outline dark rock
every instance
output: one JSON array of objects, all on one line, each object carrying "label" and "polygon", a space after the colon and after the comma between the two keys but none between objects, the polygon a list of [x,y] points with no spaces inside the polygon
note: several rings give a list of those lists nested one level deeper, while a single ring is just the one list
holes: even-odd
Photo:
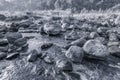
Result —
[{"label": "dark rock", "polygon": [[10,32],[17,32],[19,29],[19,24],[17,23],[12,23],[9,29]]},{"label": "dark rock", "polygon": [[21,47],[27,43],[27,39],[25,38],[20,38],[16,40],[15,39],[14,45],[20,47]]},{"label": "dark rock", "polygon": [[83,48],[86,53],[90,55],[93,55],[99,57],[104,57],[109,55],[109,53],[107,47],[103,45],[103,44],[98,41],[94,40],[89,40],[84,44]]},{"label": "dark rock", "polygon": [[41,49],[44,50],[49,48],[54,44],[52,43],[47,42],[49,43],[44,43],[41,45]]},{"label": "dark rock", "polygon": [[4,38],[5,34],[1,33],[0,34],[0,38]]},{"label": "dark rock", "polygon": [[25,20],[27,21],[23,21],[19,23],[19,27],[25,28],[29,28],[30,24],[31,25],[35,23],[31,20]]},{"label": "dark rock", "polygon": [[7,60],[11,60],[17,58],[19,55],[19,53],[12,53],[8,54],[6,58]]},{"label": "dark rock", "polygon": [[0,14],[0,20],[2,21],[6,19],[6,16],[2,14]]},{"label": "dark rock", "polygon": [[48,23],[44,25],[43,29],[46,34],[51,35],[55,35],[60,34],[61,30],[61,26],[59,24],[53,23]]},{"label": "dark rock", "polygon": [[0,52],[0,60],[4,59],[7,55],[6,53],[2,52]]},{"label": "dark rock", "polygon": [[69,72],[68,75],[69,79],[72,80],[81,80],[80,75],[77,73],[73,72]]},{"label": "dark rock", "polygon": [[99,34],[96,32],[91,32],[90,34],[90,38],[95,39],[93,38],[99,37]]},{"label": "dark rock", "polygon": [[37,60],[38,55],[38,51],[36,50],[32,50],[28,56],[27,59],[29,62],[33,62]]},{"label": "dark rock", "polygon": [[0,39],[0,46],[7,46],[8,44],[8,40],[6,39]]},{"label": "dark rock", "polygon": [[72,71],[73,70],[72,63],[70,61],[62,59],[60,59],[56,61],[56,67],[61,70],[64,71]]},{"label": "dark rock", "polygon": [[7,33],[6,36],[7,39],[9,43],[14,44],[14,41],[18,39],[22,38],[22,34],[17,32],[12,33],[11,31],[11,33]]},{"label": "dark rock", "polygon": [[67,57],[72,61],[76,63],[81,62],[84,56],[84,54],[83,49],[77,46],[72,46],[66,51],[66,55],[65,53],[66,57]]}]

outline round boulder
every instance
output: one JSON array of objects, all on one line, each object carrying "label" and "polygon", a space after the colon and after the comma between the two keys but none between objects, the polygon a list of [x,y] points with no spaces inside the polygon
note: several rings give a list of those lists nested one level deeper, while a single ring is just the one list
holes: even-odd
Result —
[{"label": "round boulder", "polygon": [[89,40],[84,44],[83,49],[87,54],[99,57],[104,57],[108,55],[109,55],[109,53],[107,47],[102,44],[101,42],[94,40]]},{"label": "round boulder", "polygon": [[71,46],[66,52],[65,56],[66,54],[66,58],[67,57],[70,59],[72,59],[70,60],[76,63],[81,62],[84,56],[84,54],[83,49],[77,46]]}]

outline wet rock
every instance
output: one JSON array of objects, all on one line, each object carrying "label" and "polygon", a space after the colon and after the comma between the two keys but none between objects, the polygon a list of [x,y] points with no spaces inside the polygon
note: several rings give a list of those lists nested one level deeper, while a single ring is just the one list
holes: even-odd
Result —
[{"label": "wet rock", "polygon": [[109,53],[107,47],[103,45],[103,44],[98,41],[94,40],[89,40],[84,44],[83,48],[86,53],[90,55],[93,55],[99,57],[104,57],[108,55],[109,55]]},{"label": "wet rock", "polygon": [[90,38],[95,39],[93,38],[99,37],[99,34],[96,32],[91,32],[90,34]]},{"label": "wet rock", "polygon": [[109,51],[111,55],[119,56],[120,58],[120,50],[119,46],[112,46],[108,48]]},{"label": "wet rock", "polygon": [[38,51],[36,50],[32,50],[28,56],[27,59],[29,62],[33,62],[37,60],[38,55]]},{"label": "wet rock", "polygon": [[51,35],[55,35],[60,34],[61,30],[62,29],[60,25],[55,23],[48,23],[44,25],[43,29],[46,34]]},{"label": "wet rock", "polygon": [[62,59],[60,59],[56,61],[56,67],[61,70],[64,71],[72,71],[73,70],[72,63],[70,61]]},{"label": "wet rock", "polygon": [[7,55],[6,53],[2,52],[0,52],[0,60],[4,59]]},{"label": "wet rock", "polygon": [[83,49],[77,46],[72,46],[66,51],[66,55],[65,53],[66,57],[67,57],[72,61],[76,63],[81,62],[84,56],[84,54]]},{"label": "wet rock", "polygon": [[2,21],[6,19],[6,16],[2,14],[0,14],[0,20]]},{"label": "wet rock", "polygon": [[8,40],[6,39],[0,39],[0,46],[7,46],[8,44]]},{"label": "wet rock", "polygon": [[44,59],[45,62],[49,64],[51,64],[55,61],[54,60],[52,57],[48,56],[47,55]]},{"label": "wet rock", "polygon": [[9,43],[13,44],[15,40],[22,38],[22,34],[17,32],[12,33],[11,31],[11,33],[7,33],[6,36],[7,39]]},{"label": "wet rock", "polygon": [[53,43],[47,42],[49,43],[44,43],[41,45],[41,49],[44,50],[45,50],[51,47],[52,45],[53,47]]},{"label": "wet rock", "polygon": [[27,43],[27,39],[25,38],[20,38],[16,40],[15,39],[14,45],[20,47],[21,47]]},{"label": "wet rock", "polygon": [[11,60],[17,58],[19,55],[19,53],[12,53],[8,54],[6,58],[7,60]]}]

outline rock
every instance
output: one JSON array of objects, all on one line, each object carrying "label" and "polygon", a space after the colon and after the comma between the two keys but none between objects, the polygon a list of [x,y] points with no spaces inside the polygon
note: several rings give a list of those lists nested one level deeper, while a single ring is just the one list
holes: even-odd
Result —
[{"label": "rock", "polygon": [[97,30],[97,31],[99,34],[103,34],[107,32],[105,31],[109,30],[105,27],[99,27]]},{"label": "rock", "polygon": [[16,40],[22,38],[22,34],[17,32],[13,32],[15,33],[8,33],[7,32],[6,37],[9,43],[13,44],[15,41]]},{"label": "rock", "polygon": [[68,75],[69,79],[72,80],[81,80],[80,75],[77,73],[73,72],[69,72]]},{"label": "rock", "polygon": [[80,36],[79,35],[77,30],[76,32],[74,28],[68,35],[65,35],[65,39],[68,40],[75,40],[80,38]]},{"label": "rock", "polygon": [[105,43],[106,45],[108,41],[103,37],[99,37],[95,38],[95,40],[100,42],[101,43],[105,45]]},{"label": "rock", "polygon": [[12,23],[10,26],[9,31],[12,32],[18,32],[19,28],[19,24],[17,23]]},{"label": "rock", "polygon": [[2,14],[0,14],[0,20],[3,21],[6,19],[6,16]]},{"label": "rock", "polygon": [[49,64],[52,64],[54,61],[52,57],[48,56],[47,55],[44,59],[45,62]]},{"label": "rock", "polygon": [[95,39],[93,38],[99,37],[99,34],[96,32],[91,32],[90,34],[90,38]]},{"label": "rock", "polygon": [[62,27],[62,31],[66,31],[69,26],[69,24],[67,23],[63,23],[61,27]]},{"label": "rock", "polygon": [[70,44],[73,45],[80,46],[78,47],[83,47],[83,46],[86,41],[87,40],[83,37],[84,38],[81,38],[71,42]]},{"label": "rock", "polygon": [[7,60],[11,60],[17,58],[19,55],[19,53],[10,53],[12,54],[8,54],[6,58]]},{"label": "rock", "polygon": [[119,56],[120,58],[120,50],[119,46],[112,46],[108,48],[109,51],[111,55]]},{"label": "rock", "polygon": [[66,57],[67,57],[72,61],[76,63],[82,62],[82,60],[84,56],[84,54],[83,49],[77,46],[72,46],[66,51],[66,55],[65,53]]},{"label": "rock", "polygon": [[1,52],[8,52],[9,47],[7,46],[1,46],[0,49]]},{"label": "rock", "polygon": [[48,43],[44,43],[41,45],[41,49],[44,50],[45,50],[51,47],[52,45],[53,47],[53,43],[47,42]]},{"label": "rock", "polygon": [[28,56],[27,59],[29,62],[33,62],[37,60],[38,55],[38,51],[36,50],[32,50]]},{"label": "rock", "polygon": [[117,35],[114,33],[109,33],[109,41],[118,41]]},{"label": "rock", "polygon": [[7,28],[6,25],[2,25],[1,27],[0,25],[0,32],[5,33],[7,32]]},{"label": "rock", "polygon": [[56,61],[56,67],[61,70],[64,71],[72,71],[73,70],[72,63],[70,61],[62,59],[60,59]]},{"label": "rock", "polygon": [[55,35],[60,34],[60,33],[62,29],[60,25],[55,23],[48,23],[44,25],[43,29],[46,34],[51,35]]},{"label": "rock", "polygon": [[117,41],[113,42],[115,41],[109,41],[107,45],[107,46],[111,47],[109,46],[119,46],[119,42],[115,42]]},{"label": "rock", "polygon": [[109,55],[109,53],[107,47],[103,45],[103,44],[98,41],[94,40],[89,40],[84,44],[83,49],[87,54],[92,55],[98,57],[104,57]]},{"label": "rock", "polygon": [[1,33],[0,34],[0,39],[3,38],[4,38],[5,34]]},{"label": "rock", "polygon": [[0,39],[0,46],[7,46],[8,44],[8,40],[6,39]]},{"label": "rock", "polygon": [[2,52],[0,52],[0,60],[4,59],[7,55],[6,53]]},{"label": "rock", "polygon": [[15,39],[14,45],[20,47],[21,47],[26,44],[27,44],[27,39],[25,38],[20,38],[16,40]]}]

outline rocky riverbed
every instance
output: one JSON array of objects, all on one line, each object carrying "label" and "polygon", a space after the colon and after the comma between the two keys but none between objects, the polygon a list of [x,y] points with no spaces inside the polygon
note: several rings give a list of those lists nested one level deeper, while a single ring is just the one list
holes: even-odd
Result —
[{"label": "rocky riverbed", "polygon": [[60,17],[48,16],[50,17],[37,16],[29,13],[22,16],[16,17],[18,16],[9,16],[1,15],[0,20],[4,23],[0,25],[0,65],[0,80],[120,80],[120,43],[119,45],[120,39],[120,30],[119,26],[120,26],[119,22],[118,15],[101,16],[93,18],[82,18],[78,19],[71,16],[65,17]]}]

